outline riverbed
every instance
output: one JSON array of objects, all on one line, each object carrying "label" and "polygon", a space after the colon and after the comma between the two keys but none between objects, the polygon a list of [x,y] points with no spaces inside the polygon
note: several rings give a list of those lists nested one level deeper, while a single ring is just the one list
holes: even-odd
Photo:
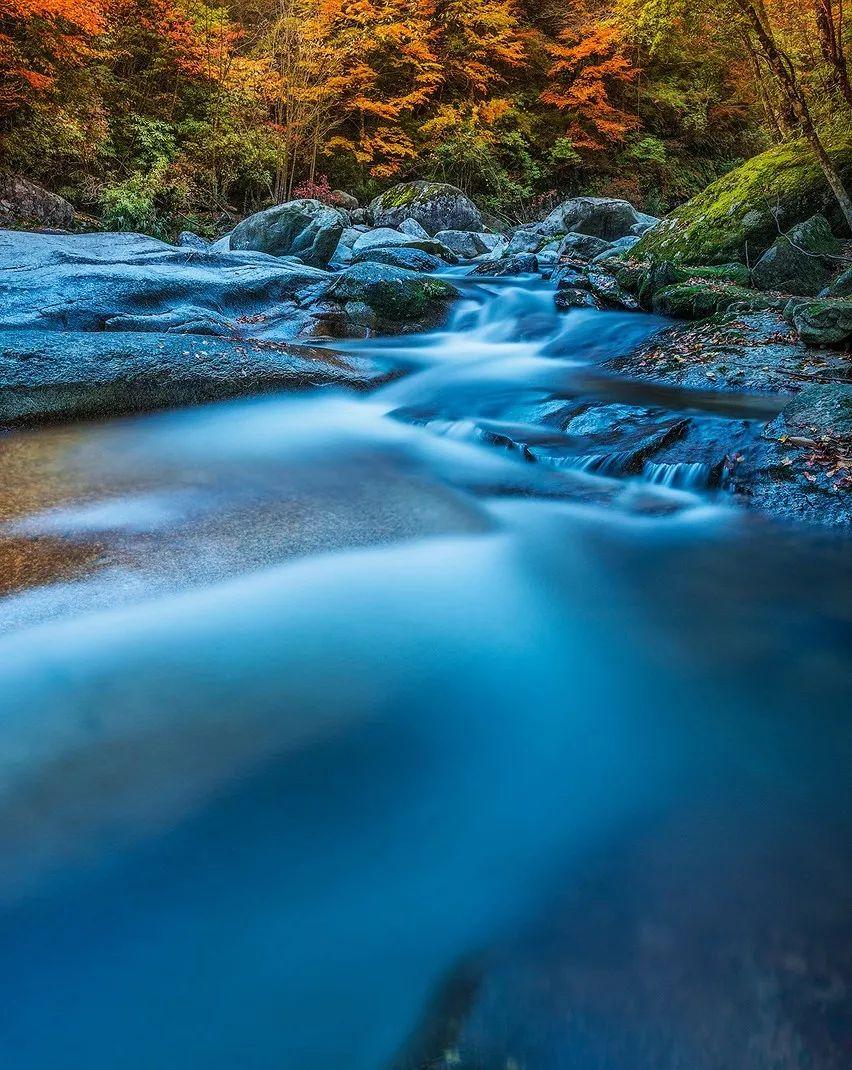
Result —
[{"label": "riverbed", "polygon": [[340,348],[391,367],[393,380],[361,396],[334,387],[9,435],[2,441],[3,596],[0,600],[0,986],[0,1056],[14,1069],[381,1070],[406,1066],[590,1070],[848,1067],[852,832],[850,821],[852,570],[848,536],[773,523],[736,500],[726,464],[731,442],[748,444],[785,399],[637,388],[601,367],[665,324],[649,315],[554,308],[552,289],[538,277],[469,281],[457,273],[464,295],[448,326],[428,334],[346,343]]}]

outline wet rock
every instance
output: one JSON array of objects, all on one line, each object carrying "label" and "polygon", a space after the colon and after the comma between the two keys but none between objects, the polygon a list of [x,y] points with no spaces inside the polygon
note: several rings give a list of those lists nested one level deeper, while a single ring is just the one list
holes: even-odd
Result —
[{"label": "wet rock", "polygon": [[352,257],[352,263],[374,262],[407,269],[413,271],[435,273],[446,267],[444,260],[418,247],[401,245],[375,248],[369,248]]},{"label": "wet rock", "polygon": [[407,219],[415,219],[431,236],[443,229],[451,229],[469,231],[480,231],[484,229],[482,218],[474,203],[459,189],[450,184],[420,181],[399,184],[373,200],[369,207],[376,226],[397,226]]},{"label": "wet rock", "polygon": [[20,330],[0,332],[0,378],[5,386],[0,393],[0,424],[28,424],[88,418],[194,404],[271,390],[304,389],[330,383],[362,390],[386,380],[388,372],[378,364],[320,349],[292,344],[134,332],[109,332],[97,333]]},{"label": "wet rock", "polygon": [[756,448],[737,459],[733,475],[735,490],[754,506],[774,515],[815,525],[848,528],[852,521],[852,386],[845,383],[809,385],[789,402],[778,417],[770,423]]},{"label": "wet rock", "polygon": [[13,234],[0,232],[0,327],[60,330],[102,330],[108,322],[122,316],[159,316],[187,306],[239,320],[279,311],[285,303],[300,300],[330,276],[297,260],[285,260],[257,252],[229,253],[183,249],[139,235],[77,235]]},{"label": "wet rock", "polygon": [[440,230],[435,235],[435,241],[440,242],[458,257],[464,260],[471,260],[484,253],[489,252],[491,248],[488,243],[483,240],[481,235],[473,231],[451,230]]},{"label": "wet rock", "polygon": [[603,239],[591,235],[581,234],[567,234],[557,246],[557,254],[559,258],[566,257],[573,259],[584,259],[591,260],[611,250],[611,244]]},{"label": "wet rock", "polygon": [[535,253],[545,245],[548,239],[547,237],[530,228],[520,228],[514,232],[509,241],[506,252],[508,256],[527,253]]},{"label": "wet rock", "polygon": [[850,267],[835,278],[818,294],[822,298],[837,298],[852,297],[852,267]]},{"label": "wet rock", "polygon": [[11,221],[21,221],[46,227],[63,229],[72,226],[74,219],[74,212],[71,204],[61,197],[20,176],[0,173],[0,220],[5,216]]},{"label": "wet rock", "polygon": [[503,277],[536,273],[538,269],[538,262],[536,256],[532,254],[526,254],[508,255],[500,259],[490,260],[485,260],[477,264],[469,273],[469,277]]},{"label": "wet rock", "polygon": [[601,310],[604,306],[600,299],[590,292],[575,286],[560,286],[555,297],[556,308],[560,311],[568,311],[575,308],[588,308]]},{"label": "wet rock", "polygon": [[820,346],[839,345],[845,344],[852,340],[852,300],[840,299],[820,299],[815,301],[791,302],[788,306],[788,317],[793,324],[800,339],[807,344]]},{"label": "wet rock", "polygon": [[591,266],[586,273],[586,277],[589,290],[598,297],[605,306],[633,311],[638,311],[640,307],[638,300],[621,285],[615,276],[605,270],[600,266]]},{"label": "wet rock", "polygon": [[424,277],[416,272],[393,266],[375,263],[361,263],[352,266],[335,278],[322,292],[322,298],[345,305],[354,302],[362,303],[374,311],[384,330],[397,331],[402,327],[421,327],[438,325],[447,315],[449,304],[460,295],[456,288],[443,280]]},{"label": "wet rock", "polygon": [[618,239],[613,242],[608,244],[606,248],[592,258],[592,262],[599,262],[619,255],[627,252],[635,246],[639,239],[635,234]]},{"label": "wet rock", "polygon": [[826,257],[839,254],[840,243],[835,239],[824,216],[816,215],[792,228],[786,234],[778,238],[752,269],[752,284],[761,290],[798,295],[815,295],[823,288],[831,272],[831,262]]},{"label": "wet rock", "polygon": [[230,249],[257,251],[277,256],[295,256],[305,264],[316,267],[327,266],[349,221],[341,211],[316,200],[306,199],[291,201],[252,215],[238,224],[230,237]]},{"label": "wet rock", "polygon": [[650,217],[644,217],[628,201],[612,198],[576,197],[564,201],[534,228],[540,233],[551,235],[573,233],[589,235],[610,241],[632,234],[634,226]]},{"label": "wet rock", "polygon": [[701,322],[678,324],[659,332],[630,352],[608,360],[604,366],[634,378],[645,378],[668,384],[704,389],[742,391],[752,394],[784,394],[799,390],[803,384],[821,382],[847,374],[842,354],[814,349],[804,345],[781,313],[774,311],[738,313],[730,311]]}]

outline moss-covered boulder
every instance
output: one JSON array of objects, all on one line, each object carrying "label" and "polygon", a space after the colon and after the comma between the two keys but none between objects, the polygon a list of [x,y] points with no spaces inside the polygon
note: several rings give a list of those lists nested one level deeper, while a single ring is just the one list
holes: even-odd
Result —
[{"label": "moss-covered boulder", "polygon": [[669,261],[639,261],[631,256],[607,259],[604,263],[608,272],[615,276],[622,287],[638,299],[642,308],[650,311],[654,306],[654,296],[664,289],[688,285],[697,286],[704,283],[714,286],[729,285],[746,289],[750,284],[750,272],[746,266],[738,263],[688,266],[677,265]]},{"label": "moss-covered boulder", "polygon": [[808,345],[840,345],[852,342],[852,299],[820,299],[812,301],[791,302],[787,307],[786,316],[793,325],[800,339]]},{"label": "moss-covered boulder", "polygon": [[[817,213],[825,213],[833,227],[841,228],[842,220],[820,166],[806,142],[799,140],[774,147],[733,170],[673,212],[651,231],[644,235],[633,251],[635,257],[695,264],[716,264],[734,260],[754,264],[777,238],[779,233]],[[848,134],[828,143],[829,153],[844,179],[852,182],[852,139]]]},{"label": "moss-covered boulder", "polygon": [[398,184],[374,199],[369,206],[375,226],[396,227],[408,219],[413,219],[423,227],[430,236],[442,230],[484,231],[483,219],[474,203],[459,189],[449,184],[420,181]]},{"label": "moss-covered boulder", "polygon": [[848,268],[830,282],[819,295],[821,297],[837,298],[852,297],[852,268]]},{"label": "moss-covered boulder", "polygon": [[344,305],[356,304],[368,306],[382,322],[390,326],[400,323],[428,326],[438,323],[446,314],[450,302],[459,296],[458,289],[442,280],[427,277],[403,268],[371,262],[356,264],[340,274],[321,296]]},{"label": "moss-covered boulder", "polygon": [[703,319],[736,306],[752,311],[784,308],[785,299],[758,293],[753,290],[729,284],[711,283],[704,281],[688,281],[665,287],[653,294],[652,307],[655,314],[680,319]]},{"label": "moss-covered boulder", "polygon": [[839,255],[841,245],[834,236],[825,217],[818,214],[801,223],[797,224],[773,243],[752,270],[752,282],[758,289],[796,295],[815,295],[823,288],[831,273],[833,263],[830,258]]}]

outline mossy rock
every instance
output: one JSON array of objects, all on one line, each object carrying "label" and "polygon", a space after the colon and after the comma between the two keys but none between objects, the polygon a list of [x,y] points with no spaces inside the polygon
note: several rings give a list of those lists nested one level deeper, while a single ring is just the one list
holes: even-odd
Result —
[{"label": "mossy rock", "polygon": [[414,219],[431,237],[441,230],[483,231],[484,225],[480,213],[471,200],[459,189],[449,184],[421,181],[398,184],[374,199],[369,209],[376,226],[397,227],[407,219]]},{"label": "mossy rock", "polygon": [[812,301],[793,301],[789,303],[784,314],[793,325],[802,342],[811,345],[842,345],[852,343],[852,300],[836,299],[820,299]]},{"label": "mossy rock", "polygon": [[779,237],[755,265],[752,274],[753,285],[762,290],[798,295],[816,295],[823,287],[830,276],[835,257],[841,252],[841,247],[824,216],[817,215],[792,227],[787,233]]},{"label": "mossy rock", "polygon": [[677,265],[668,261],[639,261],[632,257],[624,258],[606,259],[606,268],[619,282],[624,289],[638,298],[642,307],[648,309],[652,307],[654,294],[665,288],[703,280],[713,284],[727,283],[744,288],[750,286],[750,271],[745,265],[737,263],[689,266]]},{"label": "mossy rock", "polygon": [[757,293],[753,290],[733,285],[712,285],[693,281],[667,286],[656,292],[653,297],[652,307],[656,314],[678,319],[703,319],[724,311],[735,305],[754,311],[784,308],[784,300]]},{"label": "mossy rock", "polygon": [[[642,237],[632,251],[636,258],[696,264],[718,264],[735,260],[753,264],[773,243],[781,231],[817,213],[824,213],[839,233],[843,224],[839,210],[818,162],[805,141],[797,140],[777,146],[753,158],[710,185],[702,192],[667,216],[659,225]],[[852,182],[852,138],[847,135],[827,139],[829,154],[845,181]]]},{"label": "mossy rock", "polygon": [[392,322],[437,322],[445,313],[448,302],[459,296],[458,289],[441,280],[423,276],[407,269],[373,262],[365,262],[350,267],[336,278],[324,295],[344,304],[355,302],[369,306],[382,320]]}]

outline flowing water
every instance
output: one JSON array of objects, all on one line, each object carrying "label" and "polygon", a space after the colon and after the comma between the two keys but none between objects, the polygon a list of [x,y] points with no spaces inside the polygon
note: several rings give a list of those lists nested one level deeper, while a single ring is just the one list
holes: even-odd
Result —
[{"label": "flowing water", "polygon": [[[460,281],[467,295],[446,331],[353,345],[405,373],[362,399],[327,390],[6,437],[0,483],[6,585],[0,604],[0,1052],[4,1068],[380,1070],[396,1065],[458,1065],[466,1042],[478,1053],[468,1066],[538,1070],[848,1066],[852,841],[849,817],[852,573],[848,539],[783,528],[744,512],[726,493],[717,441],[746,440],[781,403],[775,399],[718,401],[617,382],[598,366],[662,325],[649,316],[581,311],[558,315],[540,279]],[[645,450],[647,436],[664,447],[675,430],[687,447],[681,460]],[[444,997],[471,972],[460,1006]]]}]

